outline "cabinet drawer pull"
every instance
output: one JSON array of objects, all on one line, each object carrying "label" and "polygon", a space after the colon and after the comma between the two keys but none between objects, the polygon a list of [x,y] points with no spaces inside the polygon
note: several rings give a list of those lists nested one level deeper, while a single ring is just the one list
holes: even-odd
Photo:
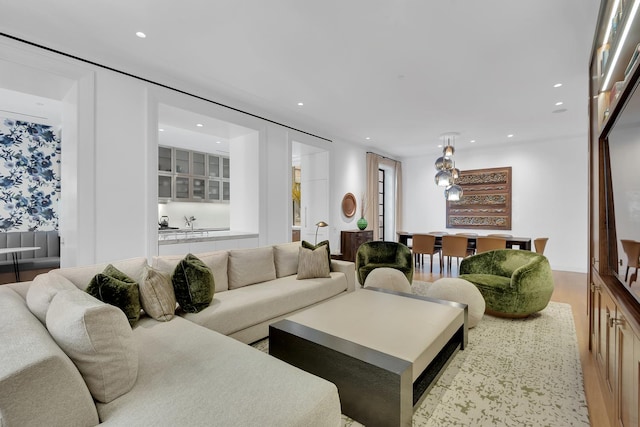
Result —
[{"label": "cabinet drawer pull", "polygon": [[614,318],[612,317],[608,319],[609,327],[611,328],[617,325],[622,325],[624,324],[624,320],[622,319]]}]

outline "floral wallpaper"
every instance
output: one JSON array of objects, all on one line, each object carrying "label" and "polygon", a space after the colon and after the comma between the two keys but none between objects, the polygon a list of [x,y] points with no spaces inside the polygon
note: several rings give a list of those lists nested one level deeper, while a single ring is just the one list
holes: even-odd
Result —
[{"label": "floral wallpaper", "polygon": [[13,231],[58,230],[58,204],[60,192],[60,162],[61,144],[59,132],[50,126],[5,118],[0,118],[0,190],[0,232]]}]

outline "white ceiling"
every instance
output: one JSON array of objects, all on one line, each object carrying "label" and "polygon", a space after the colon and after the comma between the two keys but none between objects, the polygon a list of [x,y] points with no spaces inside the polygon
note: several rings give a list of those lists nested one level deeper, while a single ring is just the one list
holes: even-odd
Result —
[{"label": "white ceiling", "polygon": [[[351,141],[381,152],[401,157],[435,152],[440,134],[451,131],[461,132],[457,142],[459,152],[476,139],[474,147],[509,142],[531,143],[587,135],[587,67],[599,0],[452,0],[440,1],[396,0],[327,0],[314,2],[297,0],[219,0],[201,1],[139,0],[134,2],[107,0],[23,0],[2,2],[0,32],[187,91],[336,141]],[[135,36],[136,30],[147,33],[145,40]]]}]

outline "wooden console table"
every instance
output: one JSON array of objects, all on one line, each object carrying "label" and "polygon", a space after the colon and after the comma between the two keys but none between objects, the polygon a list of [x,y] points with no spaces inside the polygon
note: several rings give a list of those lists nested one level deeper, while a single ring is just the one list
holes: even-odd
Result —
[{"label": "wooden console table", "polygon": [[373,240],[373,230],[343,230],[341,233],[341,244],[342,260],[355,262],[357,250],[362,243],[368,242]]}]

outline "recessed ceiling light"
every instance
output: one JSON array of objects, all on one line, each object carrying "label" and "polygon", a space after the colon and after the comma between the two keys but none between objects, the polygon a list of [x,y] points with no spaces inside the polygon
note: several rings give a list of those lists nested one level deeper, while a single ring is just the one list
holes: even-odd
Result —
[{"label": "recessed ceiling light", "polygon": [[196,126],[199,127],[203,127],[203,124],[199,123],[197,123]]},{"label": "recessed ceiling light", "polygon": [[557,106],[563,105],[563,102],[561,101],[559,101],[554,104]]},{"label": "recessed ceiling light", "polygon": [[370,140],[372,138],[368,137],[365,137],[366,140]]},{"label": "recessed ceiling light", "polygon": [[562,83],[557,83],[552,87],[557,88],[562,86]]},{"label": "recessed ceiling light", "polygon": [[144,32],[138,31],[137,33],[136,31],[136,36],[140,38],[146,38],[146,34]]},{"label": "recessed ceiling light", "polygon": [[475,140],[470,140],[470,143],[474,143],[477,141]]},{"label": "recessed ceiling light", "polygon": [[298,102],[297,104],[298,106],[302,106],[305,104],[302,102]]},{"label": "recessed ceiling light", "polygon": [[160,133],[161,132],[164,132],[165,130],[163,128],[159,128]]},{"label": "recessed ceiling light", "polygon": [[217,144],[221,144],[221,141],[216,141]]},{"label": "recessed ceiling light", "polygon": [[511,134],[508,134],[507,137],[509,138],[511,138],[515,135]]},{"label": "recessed ceiling light", "polygon": [[442,148],[444,146],[442,144],[438,144],[437,146],[438,148]]}]

